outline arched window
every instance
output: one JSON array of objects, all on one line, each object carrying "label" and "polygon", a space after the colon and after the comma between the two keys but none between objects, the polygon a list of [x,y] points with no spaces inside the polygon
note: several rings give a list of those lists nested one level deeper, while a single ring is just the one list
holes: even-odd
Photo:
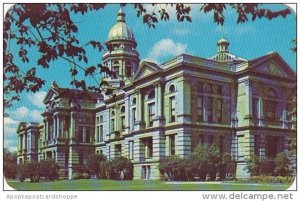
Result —
[{"label": "arched window", "polygon": [[119,77],[119,71],[120,65],[119,61],[115,60],[117,61],[114,61],[112,66],[112,70],[115,74],[113,76],[114,80],[115,79]]},{"label": "arched window", "polygon": [[148,94],[148,101],[150,99],[154,99],[155,98],[155,94],[154,90],[151,90]]},{"label": "arched window", "polygon": [[174,93],[175,91],[175,87],[172,83],[172,85],[170,85],[169,89],[169,93]]},{"label": "arched window", "polygon": [[125,106],[122,106],[121,109],[121,114],[125,113]]},{"label": "arched window", "polygon": [[132,105],[136,105],[136,98],[133,98],[132,101]]},{"label": "arched window", "polygon": [[126,61],[125,66],[125,76],[127,77],[131,77],[132,75],[132,65],[130,61]]},{"label": "arched window", "polygon": [[111,113],[111,116],[115,116],[115,112],[113,110]]}]

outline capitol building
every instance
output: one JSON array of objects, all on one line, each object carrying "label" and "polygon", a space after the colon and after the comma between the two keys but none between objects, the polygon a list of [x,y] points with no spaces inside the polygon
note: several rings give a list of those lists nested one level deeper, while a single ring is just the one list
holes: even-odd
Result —
[{"label": "capitol building", "polygon": [[109,159],[122,156],[129,158],[134,165],[134,179],[160,179],[161,175],[158,168],[159,160],[166,156],[177,155],[184,158],[189,155],[197,145],[205,143],[217,145],[222,153],[228,152],[236,162],[236,178],[248,177],[249,173],[245,169],[246,165],[245,158],[255,154],[260,157],[274,158],[278,152],[287,152],[290,137],[296,135],[295,117],[289,115],[296,96],[296,74],[277,52],[273,52],[255,59],[249,60],[234,55],[229,52],[229,41],[222,37],[217,43],[217,52],[209,58],[203,58],[185,54],[180,55],[162,64],[146,61],[141,61],[137,49],[138,44],[130,27],[126,24],[124,11],[120,10],[117,15],[117,22],[112,27],[108,34],[107,43],[113,49],[104,53],[102,60],[104,65],[116,74],[112,76],[103,75],[110,86],[106,90],[113,89],[113,95],[99,94],[90,91],[82,97],[80,90],[61,88],[57,83],[53,82],[43,101],[46,107],[42,114],[43,122],[21,122],[17,128],[18,142],[18,163],[23,163],[27,161],[39,161],[49,157],[55,159],[59,164],[61,177],[71,179],[74,172],[78,172],[86,165],[88,155],[92,153],[103,154]]}]

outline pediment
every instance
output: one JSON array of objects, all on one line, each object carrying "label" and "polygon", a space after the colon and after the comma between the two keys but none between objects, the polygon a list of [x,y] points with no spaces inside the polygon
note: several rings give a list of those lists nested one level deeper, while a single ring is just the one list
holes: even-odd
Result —
[{"label": "pediment", "polygon": [[140,79],[141,79],[148,76],[158,72],[160,72],[163,70],[156,64],[151,62],[143,61],[140,65],[137,71],[135,76],[135,80]]},{"label": "pediment", "polygon": [[45,102],[45,104],[49,102],[52,102],[53,101],[55,97],[59,95],[58,92],[57,92],[52,88],[50,88],[47,93],[43,101],[44,104]]},{"label": "pediment", "polygon": [[26,123],[24,122],[20,122],[17,127],[17,133],[18,133],[26,128]]},{"label": "pediment", "polygon": [[287,63],[281,58],[279,54],[275,53],[274,53],[268,57],[262,58],[261,60],[259,59],[255,60],[255,61],[250,68],[252,72],[256,72],[266,74],[273,76],[280,77],[288,79],[295,79],[295,73]]}]

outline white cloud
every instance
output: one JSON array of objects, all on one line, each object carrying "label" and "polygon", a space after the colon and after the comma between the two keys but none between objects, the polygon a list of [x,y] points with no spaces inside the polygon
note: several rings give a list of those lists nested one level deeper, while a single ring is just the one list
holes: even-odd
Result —
[{"label": "white cloud", "polygon": [[38,92],[37,92],[33,94],[27,94],[26,98],[35,106],[40,108],[44,108],[45,105],[42,102],[46,94],[46,92],[44,91],[40,91]]},{"label": "white cloud", "polygon": [[146,60],[150,60],[158,62],[159,61],[162,59],[173,56],[173,57],[186,52],[187,48],[187,44],[179,43],[174,42],[172,39],[168,38],[164,39],[163,39],[154,44],[151,50],[146,59]]},{"label": "white cloud", "polygon": [[16,125],[18,122],[9,117],[4,117],[4,123],[5,127],[7,125]]},{"label": "white cloud", "polygon": [[35,110],[29,110],[27,107],[23,106],[19,108],[18,107],[15,111],[11,111],[10,114],[13,118],[19,121],[30,122],[40,122],[42,120],[42,116],[41,115],[42,111],[34,109]]},{"label": "white cloud", "polygon": [[19,122],[10,117],[5,117],[4,120],[4,148],[7,148],[10,152],[16,151],[17,141],[17,136],[16,131],[18,123]]}]

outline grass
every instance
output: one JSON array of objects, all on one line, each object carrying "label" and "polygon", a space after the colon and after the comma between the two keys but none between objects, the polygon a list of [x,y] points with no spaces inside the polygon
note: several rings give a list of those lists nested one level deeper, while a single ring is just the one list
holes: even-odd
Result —
[{"label": "grass", "polygon": [[99,191],[100,190],[106,191],[111,190],[142,190],[149,191],[153,190],[158,191],[165,190],[169,191],[176,190],[184,191],[189,190],[205,191],[218,190],[218,191],[223,190],[228,191],[237,190],[241,191],[248,190],[285,190],[291,185],[287,184],[252,184],[232,182],[216,182],[192,183],[182,182],[172,183],[168,183],[161,181],[149,181],[144,180],[122,181],[104,180],[90,179],[86,180],[82,179],[83,180],[60,180],[49,182],[29,183],[31,182],[20,182],[16,180],[8,180],[7,182],[9,186],[17,190],[51,190],[58,191],[62,190],[66,191],[71,190],[88,190],[90,191],[95,190]]}]

